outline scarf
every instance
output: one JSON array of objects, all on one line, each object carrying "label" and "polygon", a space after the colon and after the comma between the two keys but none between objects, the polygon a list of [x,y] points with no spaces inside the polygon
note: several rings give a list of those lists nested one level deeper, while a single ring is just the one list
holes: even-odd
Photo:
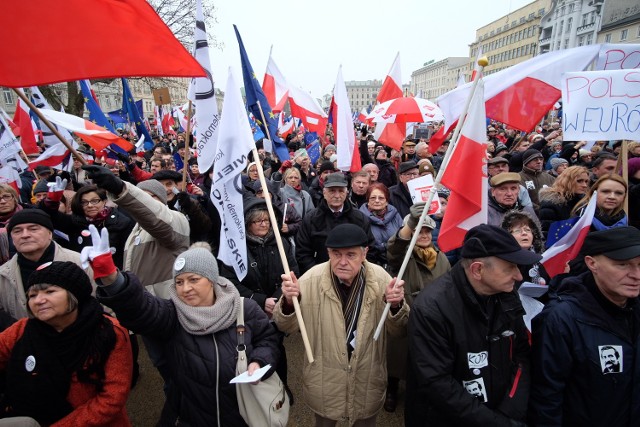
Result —
[{"label": "scarf", "polygon": [[171,286],[169,290],[171,300],[175,305],[178,318],[181,325],[188,333],[195,335],[207,335],[226,329],[235,324],[240,302],[240,294],[234,285],[228,280],[220,276],[214,284],[215,300],[214,305],[207,307],[194,307],[185,303],[178,297],[174,286]]},{"label": "scarf", "polygon": [[247,232],[246,235],[247,240],[254,242],[262,246],[270,240],[273,236],[274,235],[273,228],[270,228],[267,234],[263,237],[259,237],[254,235]]},{"label": "scarf", "polygon": [[[346,301],[343,301],[342,308],[343,314],[345,321],[346,341],[349,357],[349,359],[355,347],[351,344],[355,337],[356,333],[357,325],[365,291],[365,270],[363,265],[358,274],[354,279],[351,285],[351,290]],[[332,274],[332,284],[337,295],[340,296],[341,292],[339,288],[339,280],[335,274]]]},{"label": "scarf", "polygon": [[29,416],[46,425],[56,422],[71,412],[73,408],[66,399],[69,392],[72,374],[77,373],[79,381],[95,384],[100,392],[104,378],[104,366],[111,352],[115,346],[116,338],[113,328],[106,325],[107,320],[104,316],[102,308],[94,297],[78,308],[78,316],[75,322],[60,332],[45,323],[35,319],[28,319],[22,336],[14,345],[7,367],[6,393],[1,407],[5,414],[11,416]]},{"label": "scarf", "polygon": [[22,210],[23,210],[23,207],[19,204],[16,203],[16,205],[15,209],[11,212],[7,214],[3,215],[0,216],[0,227],[6,227],[7,224],[13,215]]},{"label": "scarf", "polygon": [[101,223],[107,219],[111,213],[111,207],[105,206],[101,211],[97,213],[95,217],[91,218],[89,217],[85,217],[89,224],[97,224]]},{"label": "scarf", "polygon": [[372,215],[382,220],[384,220],[386,215],[388,211],[388,206],[380,210],[373,210],[367,205],[368,208]]},{"label": "scarf", "polygon": [[436,264],[437,256],[437,252],[433,245],[428,246],[430,247],[424,248],[420,248],[415,246],[413,251],[417,258],[425,264],[429,270],[433,270]]},{"label": "scarf", "polygon": [[594,217],[592,221],[592,226],[595,230],[599,231],[608,229],[613,228],[627,226],[627,216],[624,211],[620,211],[617,215],[613,216],[598,212]]}]

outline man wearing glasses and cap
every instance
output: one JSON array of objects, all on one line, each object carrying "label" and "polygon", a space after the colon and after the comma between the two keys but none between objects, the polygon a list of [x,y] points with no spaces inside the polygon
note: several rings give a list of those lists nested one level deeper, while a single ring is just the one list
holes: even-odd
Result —
[{"label": "man wearing glasses and cap", "polygon": [[[522,317],[525,313],[514,287],[516,281],[523,280],[517,265],[537,263],[541,257],[533,252],[522,249],[512,235],[499,227],[483,224],[470,229],[465,236],[461,252],[461,259],[452,269],[421,292],[412,305],[409,323],[409,352],[407,382],[406,426],[512,426],[525,425],[530,378],[528,333]],[[482,399],[470,392],[472,383],[483,390]]]},{"label": "man wearing glasses and cap", "polygon": [[[282,297],[273,310],[273,319],[280,330],[288,334],[297,331],[299,327],[294,310],[293,299],[298,298],[315,361],[310,364],[305,355],[303,370],[303,395],[305,402],[315,414],[315,426],[320,427],[334,427],[338,421],[346,421],[350,426],[367,427],[376,426],[376,417],[384,402],[387,376],[386,361],[386,332],[398,336],[405,334],[409,307],[404,301],[403,281],[393,280],[382,267],[366,261],[369,238],[362,228],[353,224],[341,224],[332,229],[325,240],[330,260],[315,266],[298,279],[292,274],[282,274]],[[373,339],[373,334],[387,302],[392,305],[378,341]]]},{"label": "man wearing glasses and cap", "polygon": [[530,410],[532,425],[603,426],[636,426],[640,417],[640,302],[640,230],[634,227],[618,227],[589,233],[584,241],[580,254],[588,271],[576,276],[565,278],[552,295],[549,303],[532,322],[532,380]]}]

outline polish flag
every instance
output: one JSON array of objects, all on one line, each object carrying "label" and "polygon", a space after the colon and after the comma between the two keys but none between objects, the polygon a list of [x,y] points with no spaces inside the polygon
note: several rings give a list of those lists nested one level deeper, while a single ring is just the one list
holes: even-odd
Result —
[{"label": "polish flag", "polygon": [[[561,97],[561,77],[565,72],[585,70],[598,56],[601,45],[588,45],[565,50],[553,51],[533,58],[485,77],[485,85],[484,100],[486,104],[486,113],[488,117],[520,130],[530,132]],[[443,112],[447,124],[452,123],[459,118],[472,86],[470,82],[439,97],[437,103]]]},{"label": "polish flag", "polygon": [[580,218],[572,227],[567,234],[555,243],[543,253],[541,263],[551,278],[559,274],[564,273],[568,262],[572,260],[577,256],[588,233],[595,213],[597,200],[597,190],[592,196],[588,205],[587,205],[583,214]]},{"label": "polish flag", "polygon": [[162,115],[161,106],[156,105],[154,108],[154,114],[156,130],[159,136],[164,136],[164,133],[162,123]]},{"label": "polish flag", "polygon": [[9,185],[15,189],[19,193],[22,185],[22,181],[18,172],[15,168],[8,164],[0,166],[0,183]]},{"label": "polish flag", "polygon": [[19,131],[15,134],[20,136],[20,142],[22,147],[26,154],[39,153],[37,142],[33,125],[30,115],[30,109],[22,100],[18,99],[15,113],[13,121],[18,127]]},{"label": "polish flag", "polygon": [[114,144],[126,151],[129,151],[135,147],[128,141],[112,133],[106,129],[80,117],[52,110],[43,109],[41,112],[43,116],[53,123],[66,129],[74,133],[80,137],[89,145],[97,151],[103,150],[110,145]]},{"label": "polish flag", "polygon": [[460,247],[468,230],[477,225],[487,223],[488,183],[486,169],[487,156],[486,151],[486,117],[483,99],[484,86],[483,79],[479,80],[457,143],[453,148],[453,152],[442,176],[441,184],[451,190],[447,210],[442,223],[438,240],[439,247],[443,251],[448,251]]},{"label": "polish flag", "polygon": [[[291,134],[294,128],[295,119],[293,118],[289,118],[291,119],[281,124],[278,129],[281,138],[284,139],[290,134]],[[281,118],[282,117],[284,113],[280,113]],[[280,118],[279,121],[281,120]]]},{"label": "polish flag", "polygon": [[[377,121],[374,133],[374,138],[378,141],[392,148],[399,150],[405,138],[406,127],[404,123],[395,123],[395,115],[390,115],[382,121]],[[398,52],[377,96],[376,102],[381,103],[394,99],[399,98],[403,96],[402,87],[402,82],[399,51]]]},{"label": "polish flag", "polygon": [[287,100],[288,94],[288,86],[286,81],[273,59],[270,52],[266,70],[263,81],[262,88],[269,104],[272,108],[272,112],[276,113],[282,111]]},{"label": "polish flag", "polygon": [[[30,169],[33,170],[38,166],[47,166],[62,170],[70,171],[74,163],[70,161],[70,150],[63,144],[57,144],[47,148],[39,157],[28,164]],[[74,148],[77,148],[77,145],[74,141]]]},{"label": "polish flag", "polygon": [[358,155],[358,150],[356,146],[355,133],[352,120],[352,114],[347,95],[346,87],[343,79],[341,66],[340,66],[334,90],[331,107],[332,121],[337,149],[337,168],[343,171],[356,171],[361,169],[361,165],[353,163],[361,163]]},{"label": "polish flag", "polygon": [[173,127],[175,124],[175,122],[171,113],[170,114],[171,109],[169,106],[168,110],[163,106],[162,108],[164,113],[162,117],[162,128],[165,133],[173,133]]},{"label": "polish flag", "polygon": [[311,95],[311,94],[299,88],[289,86],[289,102],[291,110],[291,115],[300,119],[308,132],[316,132],[319,136],[325,133],[327,122],[327,115],[317,102]]},{"label": "polish flag", "polygon": [[357,119],[359,122],[364,123],[368,123],[367,120],[368,113],[367,112],[365,107],[364,106],[359,114],[358,113]]}]

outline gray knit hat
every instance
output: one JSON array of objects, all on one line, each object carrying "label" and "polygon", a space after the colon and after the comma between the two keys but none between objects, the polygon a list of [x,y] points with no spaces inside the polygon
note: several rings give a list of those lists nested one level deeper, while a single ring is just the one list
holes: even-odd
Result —
[{"label": "gray knit hat", "polygon": [[550,159],[550,163],[554,171],[557,171],[558,167],[564,164],[568,165],[568,161],[566,159],[558,157]]},{"label": "gray knit hat", "polygon": [[142,190],[150,192],[159,198],[162,203],[167,204],[167,196],[166,189],[164,185],[158,181],[154,179],[151,179],[140,182],[136,186]]},{"label": "gray knit hat", "polygon": [[173,277],[175,281],[177,275],[184,273],[194,273],[207,278],[213,282],[217,282],[219,275],[217,261],[211,252],[211,247],[207,244],[203,242],[198,242],[189,249],[178,256],[175,261],[173,267]]}]

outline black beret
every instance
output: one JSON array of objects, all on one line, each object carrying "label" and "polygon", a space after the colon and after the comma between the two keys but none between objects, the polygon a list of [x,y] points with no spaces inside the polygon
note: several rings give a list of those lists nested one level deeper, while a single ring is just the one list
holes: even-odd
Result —
[{"label": "black beret", "polygon": [[614,260],[628,260],[640,256],[640,230],[631,226],[617,227],[588,233],[582,246],[581,253],[588,256],[603,255]]},{"label": "black beret", "polygon": [[154,179],[159,181],[162,180],[171,180],[175,182],[178,182],[182,180],[182,176],[183,175],[178,172],[171,170],[165,169],[157,172],[153,175],[152,175],[151,179]]},{"label": "black beret", "polygon": [[399,167],[398,172],[400,174],[402,174],[410,170],[414,169],[418,169],[418,164],[413,161],[408,161],[406,162],[402,162]]},{"label": "black beret", "polygon": [[369,240],[367,235],[362,228],[352,224],[340,224],[332,229],[329,233],[326,240],[326,247],[331,248],[337,248],[364,247],[368,246]]},{"label": "black beret", "polygon": [[514,237],[507,231],[499,227],[485,224],[482,224],[470,229],[465,236],[461,252],[462,258],[471,259],[487,257],[496,257],[512,263],[523,265],[530,265],[539,261],[542,257],[535,253],[528,250],[522,249]]}]

